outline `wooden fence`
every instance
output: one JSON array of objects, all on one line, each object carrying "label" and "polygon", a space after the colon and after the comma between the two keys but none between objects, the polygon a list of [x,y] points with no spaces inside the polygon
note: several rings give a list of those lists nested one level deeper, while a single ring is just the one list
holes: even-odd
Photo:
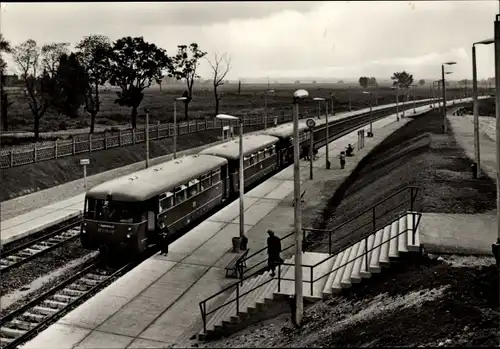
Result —
[{"label": "wooden fence", "polygon": [[[73,136],[71,140],[59,140],[24,146],[17,147],[0,151],[0,168],[6,168],[65,157],[117,147],[122,147],[139,143],[144,142],[146,133],[144,126],[142,128],[113,132],[106,132]],[[183,135],[207,130],[220,129],[225,125],[237,126],[237,122],[230,122],[217,119],[213,120],[198,120],[194,121],[177,123],[177,135]],[[149,136],[150,140],[154,140],[172,137],[175,131],[173,123],[149,125]],[[262,116],[244,118],[244,126],[255,126],[264,124],[264,117]],[[292,121],[292,114],[277,116],[278,123],[282,123]],[[268,116],[267,125],[269,126],[274,123],[274,116]],[[309,113],[303,112],[300,117],[305,117]]]}]

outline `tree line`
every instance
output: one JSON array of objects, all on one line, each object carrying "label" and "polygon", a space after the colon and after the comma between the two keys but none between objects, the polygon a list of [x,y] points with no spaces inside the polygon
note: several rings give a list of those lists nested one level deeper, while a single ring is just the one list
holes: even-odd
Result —
[{"label": "tree line", "polygon": [[[217,90],[230,70],[230,58],[225,54],[214,54],[212,61],[206,57],[207,53],[201,50],[198,44],[178,45],[176,55],[168,55],[166,51],[152,43],[146,42],[143,37],[124,37],[112,42],[108,37],[101,35],[89,35],[77,43],[75,52],[69,51],[69,43],[64,42],[39,45],[34,39],[29,39],[12,48],[5,38],[0,37],[0,51],[11,54],[19,72],[23,85],[23,91],[34,119],[34,137],[38,140],[40,129],[40,121],[49,108],[55,112],[76,118],[81,107],[90,117],[90,133],[94,133],[95,121],[101,106],[99,87],[108,84],[119,88],[114,103],[131,108],[131,126],[136,129],[137,123],[138,109],[144,97],[143,91],[155,82],[161,85],[164,75],[186,82],[186,89],[183,94],[185,120],[189,117],[189,104],[192,100],[194,82],[199,76],[196,71],[202,58],[206,59],[212,67],[213,77],[214,96],[216,103],[216,115],[221,97]],[[6,64],[2,58],[0,62],[3,127],[7,130],[7,110],[9,106],[7,93],[3,90]]]}]

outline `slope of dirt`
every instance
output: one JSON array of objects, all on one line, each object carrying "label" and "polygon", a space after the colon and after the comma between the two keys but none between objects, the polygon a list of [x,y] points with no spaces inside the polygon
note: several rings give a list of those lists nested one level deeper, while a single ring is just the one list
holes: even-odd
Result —
[{"label": "slope of dirt", "polygon": [[[189,345],[213,347],[356,347],[379,346],[491,346],[499,344],[499,276],[492,257],[428,257],[424,256],[421,260],[391,265],[391,268],[353,288],[307,309],[301,329],[294,329],[289,321],[290,315],[285,314],[247,329],[221,340],[206,343],[193,341]],[[494,182],[488,178],[472,179],[470,168],[471,163],[450,133],[441,135],[442,118],[434,111],[413,121],[390,136],[375,149],[357,169],[349,181],[330,201],[330,205],[316,222],[316,227],[331,228],[361,213],[379,201],[410,184],[421,188],[413,209],[425,212],[465,213],[488,212],[495,209],[496,195]],[[372,210],[335,232],[335,238],[351,234],[341,242],[343,245],[358,238],[364,231],[356,228],[367,222],[370,230]],[[383,216],[383,211],[391,219],[392,206],[408,210],[408,195],[400,194],[378,207],[377,214]],[[314,236],[308,250],[324,251],[325,236]]]},{"label": "slope of dirt", "polygon": [[[352,218],[361,215],[333,233],[334,240],[343,238],[338,242],[339,246],[356,239],[362,234],[371,230],[373,211],[362,213],[377,203],[409,185],[417,186],[419,190],[413,209],[423,212],[460,213],[486,213],[496,209],[496,185],[490,178],[472,179],[470,167],[472,162],[456,142],[450,128],[447,135],[441,134],[442,118],[437,112],[431,112],[416,119],[388,137],[369,155],[365,158],[342,188],[336,192],[323,214],[315,223],[314,227],[322,229],[332,229]],[[406,190],[386,201],[375,209],[377,229],[387,224],[400,212],[410,209],[410,192]],[[327,241],[325,237],[316,235],[307,239],[315,242]],[[321,248],[317,243],[312,247]]]}]

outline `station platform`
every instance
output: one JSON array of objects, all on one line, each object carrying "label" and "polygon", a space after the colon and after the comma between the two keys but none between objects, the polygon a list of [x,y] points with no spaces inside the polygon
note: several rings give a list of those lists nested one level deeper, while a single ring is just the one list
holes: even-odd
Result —
[{"label": "station platform", "polygon": [[[201,330],[202,324],[198,303],[236,280],[225,278],[225,267],[234,257],[231,238],[239,235],[239,203],[238,199],[204,221],[170,245],[168,255],[156,255],[145,261],[92,298],[54,323],[36,337],[24,344],[21,348],[142,348],[189,347],[193,343],[189,340]],[[307,227],[323,208],[327,201],[366,155],[388,136],[411,120],[407,117],[397,122],[394,114],[372,123],[374,137],[365,139],[365,147],[357,151],[357,130],[329,144],[332,166],[330,170],[325,169],[325,147],[319,150],[313,169],[313,180],[309,180],[309,161],[301,161],[302,190],[306,190],[303,207],[303,226]],[[271,229],[280,237],[293,231],[293,164],[245,194],[245,233],[250,253],[266,246],[267,230]],[[336,157],[350,142],[355,148],[354,156],[347,159],[346,167],[342,170]],[[428,111],[429,107],[417,108],[418,113]],[[283,258],[292,253],[291,249],[283,253]],[[286,246],[289,242],[283,240],[282,245]],[[220,301],[229,295],[222,294]],[[364,126],[365,132],[370,126]]]},{"label": "station platform", "polygon": [[[0,247],[6,244],[39,232],[46,228],[77,216],[83,212],[85,191],[83,179],[69,183],[1,203],[2,214]],[[88,177],[88,187],[94,186],[119,175],[125,175],[139,170],[144,166],[139,163],[127,166],[129,170],[118,173],[114,170]],[[367,112],[369,107],[355,111],[338,113],[334,115],[329,115],[329,122],[355,116]],[[5,211],[16,207],[24,206],[33,208],[27,212],[7,219],[2,219],[6,216]],[[214,144],[210,144],[180,152],[179,156],[194,154]],[[170,160],[171,154],[159,158],[151,159],[151,165]],[[394,107],[396,103],[377,106],[373,106],[373,111]],[[319,120],[315,118],[317,127],[327,123],[322,113]],[[408,109],[405,116],[411,116],[413,111]],[[42,204],[48,200],[54,202],[47,206]],[[413,105],[412,101],[399,104]],[[305,124],[307,119],[301,119],[300,123]],[[429,106],[416,108],[420,111]],[[263,132],[261,130],[249,133],[250,134]],[[417,102],[430,102],[424,99]],[[60,199],[51,200],[52,197]],[[61,196],[66,198],[61,200]]]}]

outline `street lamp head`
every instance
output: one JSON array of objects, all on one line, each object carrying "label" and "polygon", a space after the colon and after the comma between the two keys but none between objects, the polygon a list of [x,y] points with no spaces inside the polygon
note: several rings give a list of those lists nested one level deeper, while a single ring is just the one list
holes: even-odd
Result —
[{"label": "street lamp head", "polygon": [[149,113],[149,108],[144,108],[145,113]]},{"label": "street lamp head", "polygon": [[454,72],[445,72],[445,74],[452,74]]},{"label": "street lamp head", "polygon": [[177,97],[176,100],[180,101],[187,100],[187,97]]},{"label": "street lamp head", "polygon": [[453,65],[458,64],[456,62],[452,61],[450,62],[446,62],[442,64],[444,65]]},{"label": "street lamp head", "polygon": [[314,97],[313,100],[316,101],[325,101],[325,98],[318,97]]},{"label": "street lamp head", "polygon": [[473,45],[488,45],[494,43],[494,39],[492,38],[488,39],[487,39],[477,42],[473,43]]},{"label": "street lamp head", "polygon": [[299,89],[294,92],[293,97],[296,98],[300,99],[308,97],[309,95],[308,91],[307,91],[303,89]]},{"label": "street lamp head", "polygon": [[239,120],[240,118],[238,117],[226,114],[220,114],[216,115],[216,118],[222,120]]},{"label": "street lamp head", "polygon": [[276,91],[274,89],[270,89],[265,92],[269,93],[273,93]]}]

